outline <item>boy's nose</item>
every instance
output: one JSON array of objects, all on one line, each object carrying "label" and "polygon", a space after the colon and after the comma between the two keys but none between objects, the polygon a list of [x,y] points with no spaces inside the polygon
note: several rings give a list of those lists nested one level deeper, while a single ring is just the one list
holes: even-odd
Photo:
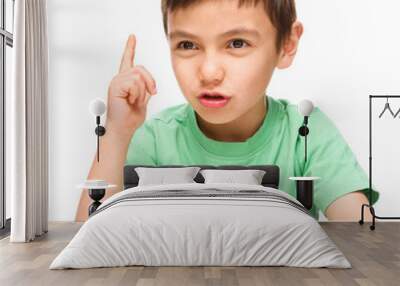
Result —
[{"label": "boy's nose", "polygon": [[213,84],[215,85],[221,83],[224,77],[224,71],[222,67],[216,63],[212,63],[208,61],[201,66],[199,73],[199,78],[202,85],[206,85]]}]

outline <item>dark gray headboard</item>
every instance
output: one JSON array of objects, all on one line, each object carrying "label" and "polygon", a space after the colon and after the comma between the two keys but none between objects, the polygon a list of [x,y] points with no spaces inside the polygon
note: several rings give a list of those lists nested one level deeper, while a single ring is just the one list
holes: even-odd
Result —
[{"label": "dark gray headboard", "polygon": [[[275,165],[221,165],[217,166],[209,165],[164,165],[160,166],[140,165],[125,165],[124,170],[124,189],[131,188],[137,186],[139,178],[135,170],[133,170],[137,167],[155,167],[159,168],[166,167],[183,167],[196,166],[202,169],[229,169],[233,170],[244,169],[257,169],[267,171],[262,180],[262,185],[267,187],[271,187],[277,189],[279,188],[279,167]],[[194,180],[199,183],[204,183],[204,178],[199,172]]]}]

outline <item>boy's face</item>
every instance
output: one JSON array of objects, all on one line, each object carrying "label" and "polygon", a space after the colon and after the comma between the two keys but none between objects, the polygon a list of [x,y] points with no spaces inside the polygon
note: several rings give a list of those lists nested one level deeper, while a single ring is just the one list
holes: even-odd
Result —
[{"label": "boy's face", "polygon": [[[237,1],[229,1],[225,0],[215,1],[206,0],[183,9],[176,10],[168,15],[168,30],[172,64],[177,80],[184,95],[188,101],[202,118],[211,123],[220,124],[230,122],[244,115],[256,105],[263,103],[266,88],[279,61],[279,54],[276,50],[276,31],[265,12],[262,0],[256,5],[245,5],[239,8]],[[212,107],[203,105],[199,99],[201,92],[217,92],[231,97],[223,107]],[[223,34],[236,29],[247,29],[249,32],[239,32]]]}]

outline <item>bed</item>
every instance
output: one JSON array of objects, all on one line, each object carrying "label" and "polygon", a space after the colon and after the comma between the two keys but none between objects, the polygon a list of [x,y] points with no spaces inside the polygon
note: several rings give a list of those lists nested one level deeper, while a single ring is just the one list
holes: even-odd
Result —
[{"label": "bed", "polygon": [[[260,185],[227,183],[205,183],[203,176],[198,172],[193,183],[140,185],[136,167],[152,167],[143,165],[134,165],[124,167],[124,191],[107,198],[82,226],[70,242],[51,263],[49,269],[62,269],[129,266],[133,265],[154,266],[270,266],[346,268],[352,268],[350,263],[304,206],[294,198],[279,189],[279,167],[273,165],[233,166],[219,166],[195,165],[202,170],[210,169],[227,170],[244,170],[249,169],[265,171]],[[182,165],[169,165],[156,168],[171,168],[188,167]]]}]

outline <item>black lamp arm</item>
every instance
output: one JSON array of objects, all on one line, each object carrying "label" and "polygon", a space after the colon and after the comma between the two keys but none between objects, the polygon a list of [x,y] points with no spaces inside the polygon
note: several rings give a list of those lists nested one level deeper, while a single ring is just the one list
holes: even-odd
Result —
[{"label": "black lamp arm", "polygon": [[99,137],[104,135],[106,132],[106,131],[105,127],[101,126],[100,123],[100,116],[96,116],[96,122],[97,126],[95,130],[95,134],[97,135],[97,160],[99,163]]}]

